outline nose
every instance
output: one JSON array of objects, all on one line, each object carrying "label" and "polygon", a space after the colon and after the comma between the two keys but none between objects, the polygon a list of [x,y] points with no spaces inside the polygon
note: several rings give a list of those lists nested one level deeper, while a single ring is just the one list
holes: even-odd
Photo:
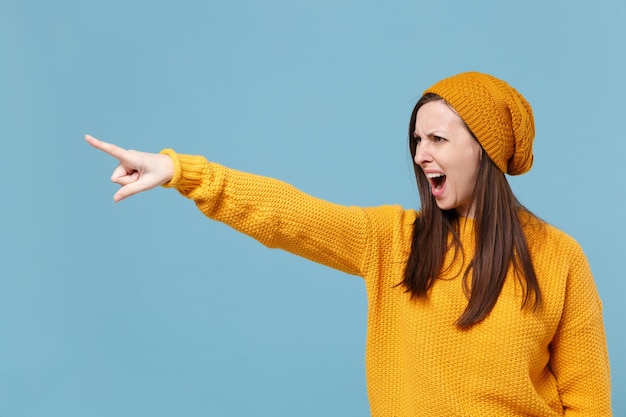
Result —
[{"label": "nose", "polygon": [[432,156],[427,148],[427,144],[422,141],[416,145],[416,148],[414,160],[415,164],[422,166],[426,163],[432,162]]}]

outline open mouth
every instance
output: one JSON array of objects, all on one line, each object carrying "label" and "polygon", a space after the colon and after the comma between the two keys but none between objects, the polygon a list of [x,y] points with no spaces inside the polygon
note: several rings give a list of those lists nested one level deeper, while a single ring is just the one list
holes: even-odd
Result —
[{"label": "open mouth", "polygon": [[444,184],[446,180],[446,176],[444,174],[440,173],[430,173],[426,175],[431,185],[431,187],[434,191],[438,191],[442,189]]}]

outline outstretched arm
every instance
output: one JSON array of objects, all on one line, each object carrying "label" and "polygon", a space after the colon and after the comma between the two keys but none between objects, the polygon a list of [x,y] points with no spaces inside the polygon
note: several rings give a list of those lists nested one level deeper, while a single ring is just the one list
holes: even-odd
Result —
[{"label": "outstretched arm", "polygon": [[99,150],[108,154],[119,161],[119,165],[115,169],[111,177],[111,181],[122,186],[114,195],[114,202],[118,202],[126,198],[144,191],[146,191],[166,183],[173,177],[174,169],[172,161],[169,156],[162,154],[155,154],[123,149],[115,145],[97,139],[89,135],[85,135],[85,139],[90,145]]},{"label": "outstretched arm", "polygon": [[368,252],[376,249],[377,236],[385,236],[385,242],[389,242],[388,234],[396,232],[406,213],[398,207],[382,207],[372,211],[357,207],[350,207],[331,203],[311,196],[282,181],[234,170],[206,160],[203,156],[178,154],[170,149],[164,149],[159,155],[123,149],[86,135],[87,142],[96,148],[116,158],[120,163],[112,175],[112,181],[123,186],[113,197],[116,202],[135,194],[161,185],[177,189],[182,195],[193,200],[201,211],[209,218],[222,222],[272,248],[279,248],[311,260],[354,275],[365,275],[364,260],[368,258]]}]

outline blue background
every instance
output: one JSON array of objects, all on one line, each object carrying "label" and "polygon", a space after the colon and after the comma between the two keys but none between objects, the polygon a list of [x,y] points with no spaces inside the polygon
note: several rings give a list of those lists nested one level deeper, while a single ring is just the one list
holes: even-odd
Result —
[{"label": "blue background", "polygon": [[116,162],[83,142],[85,132],[135,150],[158,151],[167,146],[184,153],[196,153],[235,168],[281,178],[314,195],[344,204],[419,206],[405,139],[409,113],[424,89],[443,77],[467,70],[485,71],[508,81],[525,95],[535,110],[537,132],[534,170],[510,181],[522,202],[543,218],[573,235],[586,250],[603,300],[612,371],[615,415],[626,416],[626,343],[624,299],[626,292],[624,196],[626,3],[622,0],[586,1],[310,1],[0,0],[0,129],[3,191],[0,220],[0,416],[277,416],[368,416],[364,366],[366,303],[362,280],[265,247],[221,225],[203,218],[191,202],[162,187],[115,205],[111,200],[116,187],[108,181]]}]

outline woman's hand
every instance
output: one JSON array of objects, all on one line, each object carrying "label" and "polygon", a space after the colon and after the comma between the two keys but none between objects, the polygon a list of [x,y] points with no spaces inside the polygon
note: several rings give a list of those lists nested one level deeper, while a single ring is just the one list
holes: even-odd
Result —
[{"label": "woman's hand", "polygon": [[171,158],[167,155],[147,153],[123,149],[113,144],[101,141],[89,135],[85,135],[85,139],[91,146],[108,154],[118,160],[119,164],[114,171],[111,177],[112,182],[116,183],[122,186],[114,195],[114,202],[118,202],[128,197],[147,190],[157,187],[170,181],[174,173],[174,168]]}]

